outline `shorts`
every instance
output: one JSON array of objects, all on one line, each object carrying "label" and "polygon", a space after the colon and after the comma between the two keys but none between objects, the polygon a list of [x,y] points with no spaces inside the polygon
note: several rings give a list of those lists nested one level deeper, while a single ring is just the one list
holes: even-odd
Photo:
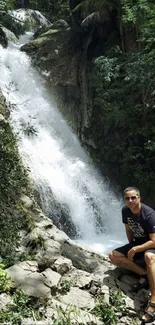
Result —
[{"label": "shorts", "polygon": [[[133,241],[123,246],[116,248],[115,250],[121,253],[127,257],[128,251],[132,248],[134,247],[142,244],[142,241],[141,243],[139,242]],[[146,251],[155,254],[155,249],[149,249],[147,250],[142,252],[136,253],[134,257],[134,261],[136,264],[140,264],[145,265],[144,254]]]}]

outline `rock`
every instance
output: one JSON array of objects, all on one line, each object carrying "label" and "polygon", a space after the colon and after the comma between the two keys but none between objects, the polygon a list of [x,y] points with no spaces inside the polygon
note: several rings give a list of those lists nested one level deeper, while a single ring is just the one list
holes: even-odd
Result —
[{"label": "rock", "polygon": [[79,270],[75,268],[73,268],[70,272],[66,274],[67,275],[63,277],[63,280],[69,280],[72,285],[73,286],[75,287],[76,286],[80,288],[80,289],[87,288],[87,289],[90,288],[93,277],[91,274],[85,271]]},{"label": "rock", "polygon": [[[84,311],[74,307],[75,308],[70,309],[70,306],[66,306],[66,304],[60,302],[55,300],[56,299],[51,299],[53,300],[49,301],[49,305],[46,309],[46,311],[45,316],[49,319],[53,318],[57,319],[59,318],[60,319],[64,314],[67,322],[67,315],[68,315],[71,321],[71,325],[75,325],[79,324],[84,325],[91,325],[89,324],[96,325],[101,325],[104,323],[100,321],[96,318],[96,317],[87,311]],[[61,313],[60,309],[61,311],[62,309],[62,315]]]},{"label": "rock", "polygon": [[47,298],[51,297],[51,290],[44,283],[44,276],[36,271],[38,271],[38,265],[36,261],[25,261],[27,262],[22,262],[14,265],[11,267],[7,269],[7,271],[12,280],[14,284],[14,287],[20,286],[22,290],[28,294],[28,295],[36,297],[47,297]]},{"label": "rock", "polygon": [[44,251],[40,250],[39,252],[37,249],[37,254],[35,255],[35,259],[38,261],[39,269],[44,270],[47,268],[52,267],[53,264],[59,256],[59,253],[58,256],[56,252],[56,254],[53,253],[52,255],[50,251]]},{"label": "rock", "polygon": [[109,287],[105,285],[104,284],[101,288],[100,293],[100,295],[103,295],[103,298],[104,302],[108,304],[109,306],[109,299],[110,295],[109,291]]},{"label": "rock", "polygon": [[7,121],[3,115],[1,113],[0,116],[0,124],[6,124],[7,122]]},{"label": "rock", "polygon": [[0,114],[2,114],[3,117],[2,117],[2,121],[4,116],[5,119],[7,120],[8,119],[10,115],[10,111],[7,105],[6,104],[6,100],[1,91],[0,92]]},{"label": "rock", "polygon": [[33,246],[31,245],[36,244],[37,246],[38,238],[40,238],[41,240],[41,237],[43,242],[44,240],[44,242],[49,239],[49,237],[47,233],[43,229],[39,228],[35,228],[30,232],[32,233],[30,233],[24,238],[23,242],[25,246]]},{"label": "rock", "polygon": [[46,253],[47,252],[52,254],[50,255],[55,254],[57,253],[58,255],[58,251],[60,254],[62,250],[61,244],[58,242],[52,239],[47,239],[49,240],[45,240]]},{"label": "rock", "polygon": [[62,244],[70,238],[63,232],[64,231],[58,229],[54,224],[53,227],[51,229],[47,229],[47,233],[51,239],[52,239]]},{"label": "rock", "polygon": [[21,321],[21,325],[51,325],[51,320],[47,320],[35,321],[34,320],[25,318],[26,319],[22,319]]},{"label": "rock", "polygon": [[58,285],[61,278],[61,275],[59,273],[55,272],[49,268],[47,269],[43,272],[42,273],[43,277],[44,275],[44,283],[53,290],[56,291],[56,289]]},{"label": "rock", "polygon": [[9,294],[8,296],[6,293],[2,293],[1,295],[0,293],[0,312],[2,312],[6,311],[8,307],[6,306],[11,303],[12,299]]},{"label": "rock", "polygon": [[60,301],[67,305],[74,306],[81,309],[91,309],[95,307],[95,303],[94,300],[90,294],[86,291],[84,291],[76,287],[72,287],[70,291],[65,295],[61,297],[60,296]]},{"label": "rock", "polygon": [[20,283],[20,287],[26,294],[30,296],[40,298],[38,297],[45,298],[50,298],[51,296],[51,289],[47,286],[46,286],[44,282],[45,280],[43,275],[36,272],[36,273],[29,275],[24,277],[23,282]]},{"label": "rock", "polygon": [[71,269],[73,265],[72,266],[72,261],[68,259],[63,257],[59,257],[54,263],[52,268],[62,275],[68,272],[69,272],[70,268]]},{"label": "rock", "polygon": [[20,199],[22,202],[25,208],[31,208],[33,206],[34,202],[34,201],[24,194],[22,194],[20,198]]},{"label": "rock", "polygon": [[139,291],[134,298],[135,299],[141,304],[144,305],[146,305],[148,301],[149,291],[144,289],[143,289]]},{"label": "rock", "polygon": [[19,44],[19,40],[18,39],[13,32],[9,30],[3,26],[1,24],[0,28],[3,32],[5,35],[5,40],[6,38],[8,44],[8,42],[12,42],[16,44]]},{"label": "rock", "polygon": [[35,261],[25,261],[14,265],[8,268],[7,271],[10,277],[14,279],[13,280],[15,283],[15,285],[21,282],[22,281],[24,276],[29,274],[34,273],[38,271],[38,263]]},{"label": "rock", "polygon": [[[131,325],[131,320],[128,316],[124,316],[126,317],[122,317],[120,320],[120,324],[119,322],[117,325],[121,324],[120,325],[124,324],[127,325]],[[135,323],[134,323],[135,325],[137,324]]]},{"label": "rock", "polygon": [[18,19],[22,26],[23,26],[23,24],[27,25],[29,30],[37,31],[38,27],[45,26],[49,25],[50,23],[39,11],[31,9],[26,9],[20,8],[20,9],[9,11],[10,15]]},{"label": "rock", "polygon": [[53,228],[53,221],[50,219],[47,218],[40,221],[41,222],[36,222],[36,227],[38,228],[42,228],[46,230]]},{"label": "rock", "polygon": [[131,310],[139,311],[141,308],[140,309],[140,304],[137,300],[137,299],[134,300],[127,296],[127,297],[124,296],[126,304],[126,307]]},{"label": "rock", "polygon": [[0,25],[0,43],[5,49],[8,45],[8,41],[5,33],[3,30],[3,27],[4,26]]},{"label": "rock", "polygon": [[57,21],[53,23],[52,28],[55,29],[60,29],[58,28],[62,29],[66,29],[70,27],[69,26],[68,23],[64,20],[62,19],[61,19],[57,20]]},{"label": "rock", "polygon": [[[48,219],[43,215],[39,221],[35,223],[35,228],[28,234],[23,242],[26,244],[17,250],[25,252],[25,249],[34,254],[38,261],[26,261],[18,263],[7,269],[8,274],[14,282],[14,287],[19,287],[30,296],[39,298],[43,298],[44,303],[38,308],[43,317],[43,324],[51,324],[51,320],[66,320],[68,316],[72,325],[83,324],[100,325],[104,323],[90,313],[95,306],[95,296],[99,296],[104,303],[110,308],[111,306],[110,294],[112,289],[116,292],[121,289],[125,294],[121,293],[126,302],[126,306],[123,305],[125,312],[120,308],[115,312],[119,321],[116,325],[129,325],[134,318],[134,324],[137,324],[137,316],[148,300],[148,291],[142,290],[137,294],[133,294],[129,292],[131,285],[135,283],[136,279],[130,272],[127,273],[122,270],[115,267],[103,255],[94,253],[91,249],[87,249],[71,240],[61,231],[54,225],[52,220]],[[0,297],[0,310],[5,310],[9,300],[5,295]],[[29,324],[42,325],[41,321],[34,321],[30,319],[23,319],[23,325]],[[44,241],[42,247],[34,247],[34,243],[38,241],[39,238]],[[26,232],[21,233],[23,238]],[[116,307],[118,302],[116,297]]]},{"label": "rock", "polygon": [[92,272],[97,269],[104,257],[98,254],[95,254],[93,251],[84,249],[82,246],[75,244],[75,242],[68,240],[63,244],[62,251],[63,249],[62,254],[68,258],[72,260],[73,266],[79,269],[86,270],[84,271]]}]

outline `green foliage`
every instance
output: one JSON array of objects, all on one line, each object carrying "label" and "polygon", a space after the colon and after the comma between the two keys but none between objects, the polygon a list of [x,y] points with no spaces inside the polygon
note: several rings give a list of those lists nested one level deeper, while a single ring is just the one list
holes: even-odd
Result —
[{"label": "green foliage", "polygon": [[142,49],[147,48],[147,49],[151,47],[155,44],[155,38],[154,34],[155,28],[155,3],[151,0],[138,0],[135,2],[132,0],[122,0],[122,13],[123,11],[122,22],[126,25],[130,25],[135,27],[135,30],[137,39],[137,43]]},{"label": "green foliage", "polygon": [[15,136],[14,136],[10,126],[7,122],[2,125],[0,125],[0,153],[1,157],[0,164],[0,191],[1,201],[9,202],[16,199],[25,187],[26,189],[28,185],[28,179],[27,172],[24,168],[18,153],[17,145]]},{"label": "green foliage", "polygon": [[0,0],[0,18],[2,18],[2,16],[6,14],[8,10],[14,9],[15,7],[15,1],[13,0]]},{"label": "green foliage", "polygon": [[[107,159],[110,165],[118,161],[123,173],[126,174],[126,169],[128,165],[128,175],[130,180],[134,176],[137,183],[148,182],[154,182],[155,178],[153,174],[154,167],[155,129],[152,123],[155,117],[155,96],[154,85],[155,75],[153,67],[155,58],[155,50],[148,53],[142,52],[123,54],[116,54],[111,57],[103,57],[97,58],[94,62],[93,76],[91,82],[96,86],[95,99],[95,103],[96,107],[100,107],[100,113],[103,117],[103,129],[98,131],[97,137],[100,137],[99,141],[102,141],[103,150],[107,151]],[[112,149],[113,155],[110,155]]]},{"label": "green foliage", "polygon": [[18,252],[18,249],[21,243],[20,231],[23,230],[29,231],[33,230],[34,226],[34,221],[33,216],[31,212],[22,207],[22,205],[13,204],[9,207],[4,204],[1,208],[0,221],[1,226],[0,229],[0,253],[4,264],[8,267],[13,264],[19,261],[21,261],[25,259],[30,256],[26,254]]},{"label": "green foliage", "polygon": [[126,313],[127,309],[126,306],[125,297],[122,292],[121,290],[111,290],[110,293],[110,301],[111,305],[115,307],[117,309],[117,313],[118,312]]},{"label": "green foliage", "polygon": [[39,311],[40,303],[42,303],[41,299],[33,298],[30,297],[26,294],[20,289],[17,289],[13,295],[12,298],[12,303],[9,304],[8,307],[7,311],[3,312],[4,311],[0,311],[0,323],[5,323],[9,322],[13,325],[20,325],[23,318],[30,318],[34,320],[38,320],[42,319],[42,315]]},{"label": "green foliage", "polygon": [[60,284],[61,288],[60,286],[60,292],[65,294],[66,293],[70,291],[71,285],[71,281],[66,279],[63,279]]},{"label": "green foliage", "polygon": [[5,1],[6,3],[8,11],[9,10],[15,9],[16,5],[16,0],[7,0]]},{"label": "green foliage", "polygon": [[12,283],[11,279],[8,275],[8,274],[6,270],[4,270],[4,264],[0,264],[0,292],[3,293],[1,292],[6,292],[10,290],[12,285]]},{"label": "green foliage", "polygon": [[[16,289],[12,297],[12,303],[8,304],[8,308],[5,312],[1,311],[0,312],[0,323],[2,324],[9,322],[13,325],[20,325],[22,320],[28,318],[30,318],[35,321],[40,320],[44,321],[43,320],[43,316],[41,310],[45,309],[47,306],[48,301],[47,299],[37,298],[30,297],[26,294],[20,289]],[[53,316],[51,321],[51,325],[72,325],[72,320],[75,315],[79,315],[78,311],[74,308],[67,307],[65,311],[60,305],[57,309],[57,316]]]},{"label": "green foliage", "polygon": [[12,215],[8,213],[7,208],[5,212],[1,212],[0,219],[1,226],[0,229],[0,250],[3,261],[7,266],[11,265],[14,261],[16,256],[16,248],[18,248],[20,243],[20,237],[18,231],[19,231],[18,226],[18,220]]},{"label": "green foliage", "polygon": [[[92,122],[95,141],[100,148],[104,157],[104,162],[107,163],[114,173],[117,174],[120,181],[120,173],[123,180],[123,186],[130,182],[137,184],[141,188],[143,193],[146,192],[148,197],[151,193],[154,186],[155,178],[154,168],[155,160],[155,129],[153,123],[155,116],[155,90],[154,86],[155,76],[154,68],[155,54],[155,39],[154,35],[155,27],[155,4],[151,1],[139,0],[135,2],[131,0],[123,0],[122,3],[123,14],[122,19],[124,28],[130,27],[127,31],[131,34],[134,44],[130,44],[130,51],[125,53],[117,46],[106,51],[105,56],[98,57],[94,60],[90,78],[91,85],[94,92],[94,114],[92,118]],[[128,43],[128,34],[123,40]]]},{"label": "green foliage", "polygon": [[32,241],[34,242],[31,242],[31,246],[35,248],[37,247],[37,250],[39,248],[40,249],[44,249],[45,250],[46,249],[45,244],[45,240],[41,234],[39,235],[37,235],[39,236]]},{"label": "green foliage", "polygon": [[[76,308],[67,307],[65,311],[60,305],[57,309],[57,316],[54,316],[53,318],[52,325],[72,325],[72,319],[75,315],[76,313],[78,316],[79,312],[76,309]],[[78,325],[78,323],[76,324]]]},{"label": "green foliage", "polygon": [[102,297],[98,297],[96,301],[96,305],[94,309],[93,308],[92,313],[102,321],[104,325],[114,325],[116,324],[118,320],[117,318],[116,311],[117,311],[115,307],[111,306],[110,306],[104,302]]}]

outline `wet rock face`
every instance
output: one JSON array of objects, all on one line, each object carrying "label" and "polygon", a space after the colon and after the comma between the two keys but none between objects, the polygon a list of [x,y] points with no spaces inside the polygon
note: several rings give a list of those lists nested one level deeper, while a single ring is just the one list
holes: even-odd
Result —
[{"label": "wet rock face", "polygon": [[[28,44],[24,45],[20,50],[27,52],[31,56],[33,64],[36,66],[46,80],[46,84],[53,98],[57,101],[59,109],[63,114],[67,120],[72,126],[75,132],[78,134],[80,129],[81,119],[81,107],[82,103],[80,91],[79,86],[78,74],[79,64],[78,56],[72,44],[71,40],[73,36],[71,31],[63,21],[63,27],[60,27],[60,21],[56,22],[57,28],[53,25],[48,28],[43,29],[39,30],[35,37],[38,36]],[[62,20],[61,23],[62,26]]]},{"label": "wet rock face", "polygon": [[3,30],[2,26],[0,26],[0,43],[5,49],[8,45],[8,41],[6,36]]},{"label": "wet rock face", "polygon": [[17,20],[22,26],[25,25],[25,28],[28,30],[35,31],[41,26],[48,26],[50,23],[39,11],[31,9],[27,9],[21,8],[20,9],[9,11],[9,12],[11,16],[15,21]]},{"label": "wet rock face", "polygon": [[18,40],[14,33],[9,30],[3,26],[1,24],[0,27],[0,43],[5,49],[8,45],[8,42],[11,41],[14,43],[18,44]]}]

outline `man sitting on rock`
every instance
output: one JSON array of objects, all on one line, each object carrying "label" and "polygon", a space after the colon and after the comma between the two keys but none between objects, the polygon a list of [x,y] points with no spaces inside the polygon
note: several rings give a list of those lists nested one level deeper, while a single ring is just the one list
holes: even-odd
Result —
[{"label": "man sitting on rock", "polygon": [[[109,253],[109,257],[112,263],[120,267],[134,272],[139,275],[139,280],[137,284],[132,287],[132,291],[137,292],[143,288],[147,289],[150,287],[151,294],[151,298],[145,311],[146,312],[142,319],[142,324],[150,323],[155,320],[155,212],[152,208],[140,202],[140,193],[138,189],[134,187],[129,187],[124,190],[124,198],[126,206],[123,207],[122,212],[122,219],[125,226],[126,233],[129,243],[121,247],[117,248]],[[144,268],[136,264],[135,260],[140,258],[144,258]]]}]

